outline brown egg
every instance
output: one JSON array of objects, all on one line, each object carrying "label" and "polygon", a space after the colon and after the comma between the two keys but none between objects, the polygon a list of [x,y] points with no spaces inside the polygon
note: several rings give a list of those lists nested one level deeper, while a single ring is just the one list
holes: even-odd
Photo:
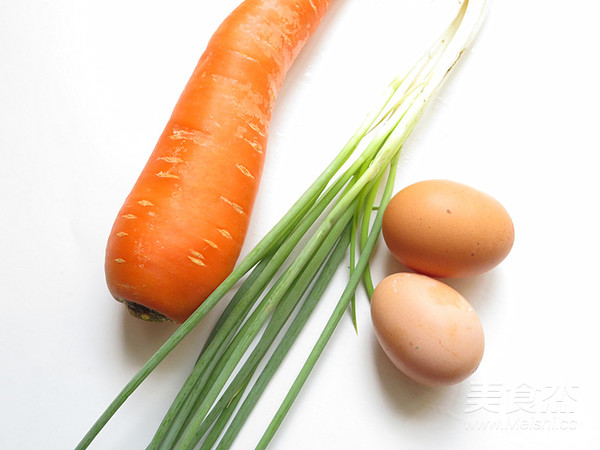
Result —
[{"label": "brown egg", "polygon": [[398,273],[385,278],[376,288],[371,301],[371,311],[373,324],[378,341],[386,354],[396,367],[406,375],[416,381],[427,385],[436,386],[456,384],[471,375],[477,368],[482,358],[484,349],[484,335],[480,320],[470,304],[456,291],[442,282],[424,275],[411,273]]},{"label": "brown egg", "polygon": [[514,228],[511,218],[503,206],[492,197],[468,186],[448,180],[429,180],[416,183],[407,187],[396,194],[389,203],[384,214],[382,226],[383,236],[388,247],[398,260],[413,270],[435,277],[465,277],[484,273],[497,265],[510,253],[514,240]]}]

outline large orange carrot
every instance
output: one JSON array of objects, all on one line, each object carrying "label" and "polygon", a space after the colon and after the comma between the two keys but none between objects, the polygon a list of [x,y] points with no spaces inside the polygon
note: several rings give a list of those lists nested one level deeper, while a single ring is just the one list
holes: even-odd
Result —
[{"label": "large orange carrot", "polygon": [[120,211],[108,240],[105,267],[108,287],[115,298],[124,303],[134,315],[147,320],[170,319],[183,322],[231,272],[239,255],[248,227],[262,171],[268,132],[274,101],[289,67],[322,18],[332,0],[246,0],[226,19],[214,34],[176,105],[171,117],[144,169]]}]

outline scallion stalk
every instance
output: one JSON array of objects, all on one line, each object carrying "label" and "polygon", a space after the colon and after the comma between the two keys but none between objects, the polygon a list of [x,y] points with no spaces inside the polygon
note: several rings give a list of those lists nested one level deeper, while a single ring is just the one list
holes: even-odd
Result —
[{"label": "scallion stalk", "polygon": [[335,309],[302,369],[272,421],[268,427],[256,448],[260,449],[265,448],[272,439],[316,363],[337,326],[349,302],[361,279],[362,274],[368,265],[370,255],[379,236],[383,212],[391,197],[395,179],[396,169],[399,153],[395,153],[390,166],[390,171],[380,208],[366,244],[364,250],[359,259],[355,271],[351,277]]}]

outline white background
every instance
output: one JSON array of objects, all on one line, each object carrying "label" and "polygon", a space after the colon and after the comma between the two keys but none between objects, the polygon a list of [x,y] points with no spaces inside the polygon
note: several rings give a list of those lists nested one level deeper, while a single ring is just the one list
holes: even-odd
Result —
[{"label": "white background", "polygon": [[[447,178],[469,184],[498,198],[512,215],[516,230],[515,249],[497,269],[476,278],[448,282],[469,299],[481,317],[486,334],[486,352],[480,368],[467,382],[439,390],[416,385],[398,372],[386,359],[373,336],[365,294],[358,294],[359,334],[345,317],[271,446],[277,449],[422,449],[591,448],[598,437],[598,288],[600,215],[598,211],[598,138],[600,98],[598,56],[600,5],[594,1],[502,1],[493,2],[479,37],[407,142],[400,166],[397,188],[426,178]],[[239,1],[41,1],[26,0],[0,3],[0,293],[3,321],[0,332],[0,449],[71,449],[140,366],[175,329],[174,325],[145,323],[129,317],[104,287],[103,250],[115,215],[146,160],[211,33]],[[456,0],[336,0],[324,21],[291,70],[275,107],[265,171],[245,250],[258,241],[338,151],[392,77],[406,70],[442,29]],[[144,449],[195,359],[198,350],[221,309],[221,304],[142,385],[102,432],[91,447],[102,449]],[[340,272],[312,321],[235,444],[235,449],[253,449],[340,293],[346,275]],[[380,244],[372,261],[376,280],[401,268]],[[466,428],[480,419],[494,423],[519,420],[523,429],[474,431]],[[477,412],[469,412],[467,396],[482,388]],[[502,406],[490,405],[493,385],[504,391]],[[539,429],[527,428],[527,421],[545,420]],[[572,398],[559,397],[567,389]]]}]

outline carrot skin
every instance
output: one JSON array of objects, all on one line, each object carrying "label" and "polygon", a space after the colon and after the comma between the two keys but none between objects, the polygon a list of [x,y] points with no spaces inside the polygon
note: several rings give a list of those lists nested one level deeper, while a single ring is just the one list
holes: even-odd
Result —
[{"label": "carrot skin", "polygon": [[105,264],[107,284],[112,296],[132,307],[142,319],[153,320],[163,316],[178,322],[184,321],[233,270],[245,238],[258,189],[263,167],[269,127],[273,106],[287,70],[326,12],[331,0],[245,0],[219,27],[201,57],[147,163],[117,216],[108,240]]}]

